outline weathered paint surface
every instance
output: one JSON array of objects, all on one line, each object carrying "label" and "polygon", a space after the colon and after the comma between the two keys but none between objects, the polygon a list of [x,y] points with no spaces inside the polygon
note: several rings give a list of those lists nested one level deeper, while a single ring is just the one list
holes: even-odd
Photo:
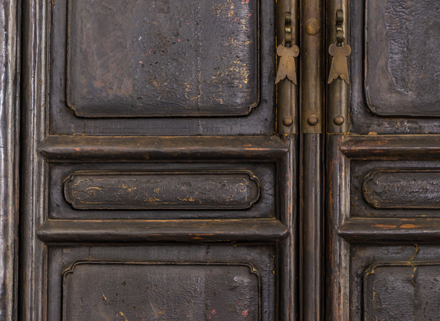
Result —
[{"label": "weathered paint surface", "polygon": [[64,274],[63,297],[63,313],[67,320],[75,321],[92,320],[219,320],[227,321],[238,320],[260,320],[259,305],[260,296],[259,287],[259,278],[252,266],[241,265],[191,264],[152,264],[94,263],[83,262],[76,265]]},{"label": "weathered paint surface", "polygon": [[245,209],[250,207],[260,198],[260,183],[258,179],[253,173],[244,171],[238,172],[225,171],[213,172],[143,172],[105,172],[82,171],[73,173],[65,182],[64,194],[67,201],[76,209],[183,209]]},{"label": "weathered paint surface", "polygon": [[435,0],[411,0],[407,1],[395,0],[371,0],[367,2],[366,41],[366,94],[369,108],[373,113],[383,116],[440,116],[440,56],[437,51],[440,46],[440,3]]},{"label": "weathered paint surface", "polygon": [[362,193],[366,201],[375,208],[398,209],[440,209],[440,172],[434,169],[430,170],[414,169],[410,170],[406,169],[378,169],[372,171],[366,176],[363,184]]},{"label": "weathered paint surface", "polygon": [[102,0],[96,1],[77,0],[69,2],[67,102],[78,117],[125,117],[148,116],[247,115],[259,102],[258,61],[258,0],[184,1],[157,0],[150,2],[135,0],[124,1],[116,0]]},{"label": "weathered paint surface", "polygon": [[408,265],[386,265],[374,267],[367,271],[364,278],[364,321],[396,321],[403,320],[407,321],[414,320],[420,321],[439,320],[440,302],[440,266],[437,264],[427,265],[408,262]]}]

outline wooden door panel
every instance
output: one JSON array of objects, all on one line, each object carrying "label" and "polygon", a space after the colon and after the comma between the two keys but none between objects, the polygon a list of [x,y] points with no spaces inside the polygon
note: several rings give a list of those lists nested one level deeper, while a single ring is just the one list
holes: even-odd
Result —
[{"label": "wooden door panel", "polygon": [[438,278],[439,268],[438,258],[439,250],[438,246],[429,246],[425,245],[419,246],[376,246],[354,245],[351,250],[353,260],[351,264],[352,292],[351,320],[428,320],[438,318],[439,302],[439,282]]},{"label": "wooden door panel", "polygon": [[350,217],[381,218],[414,218],[423,217],[438,218],[440,214],[438,203],[439,198],[438,195],[439,190],[438,183],[438,163],[431,161],[352,161],[351,166],[350,197],[351,201],[350,208]]},{"label": "wooden door panel", "polygon": [[437,53],[438,43],[438,2],[433,0],[419,1],[410,1],[390,0],[386,1],[366,0],[351,1],[350,13],[351,22],[349,43],[353,51],[350,57],[352,83],[351,88],[351,130],[360,134],[376,133],[381,134],[416,134],[439,133],[438,122],[440,97],[439,76],[439,57]]},{"label": "wooden door panel", "polygon": [[173,163],[164,164],[156,163],[143,163],[125,164],[121,163],[63,164],[51,165],[50,170],[48,217],[52,219],[194,219],[208,219],[275,218],[276,208],[276,163],[250,163],[211,163],[207,164]]},{"label": "wooden door panel", "polygon": [[[334,30],[342,29],[345,43],[351,46],[349,83],[338,79],[329,85],[328,120],[332,122],[328,127],[327,200],[327,292],[326,319],[330,321],[417,320],[438,319],[438,262],[437,258],[440,227],[438,200],[438,187],[439,153],[438,144],[439,100],[438,63],[440,56],[436,51],[438,39],[436,26],[438,1],[367,0],[345,1],[330,1],[332,9],[343,11],[342,20]],[[350,113],[350,125],[343,131],[335,127],[338,114]],[[335,30],[327,40],[330,44],[335,42]],[[335,21],[335,11],[327,14]]]},{"label": "wooden door panel", "polygon": [[67,43],[68,53],[66,82],[67,92],[67,104],[78,117],[129,117],[222,116],[247,115],[259,102],[259,26],[258,1],[211,1],[185,2],[168,0],[149,3],[142,1],[68,1],[68,32]]},{"label": "wooden door panel", "polygon": [[49,253],[48,280],[48,303],[47,320],[52,321],[59,320],[128,319],[138,320],[147,319],[170,320],[272,320],[275,306],[275,286],[276,278],[274,272],[276,268],[275,246],[229,245],[149,245],[142,246],[111,246],[51,247]]},{"label": "wooden door panel", "polygon": [[439,26],[440,12],[440,4],[436,1],[429,0],[419,1],[409,1],[391,0],[385,1],[367,0],[366,5],[366,52],[365,81],[366,97],[369,110],[378,116],[440,117],[440,69],[439,65],[440,59],[437,49],[440,45],[440,30]]},{"label": "wooden door panel", "polygon": [[60,0],[48,5],[44,23],[48,24],[47,48],[50,59],[47,72],[49,118],[51,134],[64,135],[75,134],[98,135],[198,135],[273,134],[275,117],[275,48],[272,40],[275,36],[274,7],[270,1],[200,1],[196,2],[160,1],[152,4],[134,0],[122,3],[118,1],[77,1]]},{"label": "wooden door panel", "polygon": [[[276,94],[276,35],[289,31],[291,41],[297,42],[298,20],[297,1],[186,1],[116,1],[26,0],[23,4],[23,117],[22,214],[20,321],[108,320],[234,320],[291,321],[298,315],[297,256],[297,109],[298,90],[288,79],[281,82]],[[283,103],[276,111],[276,99]],[[290,11],[289,28],[285,17]]]}]

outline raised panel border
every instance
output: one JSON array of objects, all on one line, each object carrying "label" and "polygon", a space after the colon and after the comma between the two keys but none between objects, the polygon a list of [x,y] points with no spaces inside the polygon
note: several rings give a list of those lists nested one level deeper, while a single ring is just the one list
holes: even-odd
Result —
[{"label": "raised panel border", "polygon": [[366,35],[365,27],[366,27],[365,10],[367,0],[355,0],[350,3],[350,20],[357,23],[350,23],[350,39],[349,43],[352,49],[352,53],[350,57],[351,94],[350,105],[350,131],[359,135],[378,134],[382,134],[386,135],[393,134],[433,134],[440,133],[440,128],[438,125],[438,118],[426,117],[421,116],[417,117],[389,116],[385,117],[374,114],[368,107],[364,83],[365,77],[365,66],[364,62],[366,49],[365,45]]},{"label": "raised panel border", "polygon": [[[229,170],[181,171],[160,171],[156,172],[148,171],[139,172],[121,171],[77,171],[71,174],[64,182],[64,195],[67,202],[76,210],[106,210],[121,209],[125,210],[174,209],[200,210],[205,209],[225,210],[240,209],[249,209],[260,199],[261,181],[249,170]],[[209,202],[210,195],[206,195],[202,198],[197,199],[196,192],[206,193],[207,189],[205,185],[188,187],[182,186],[172,193],[170,184],[161,186],[159,182],[155,186],[155,191],[150,190],[137,194],[137,190],[142,188],[142,185],[149,185],[141,179],[148,180],[148,177],[155,177],[157,181],[161,176],[165,179],[172,175],[176,181],[176,187],[180,186],[177,182],[179,176],[184,177],[204,177],[206,181],[217,178],[215,183],[219,183],[221,176],[226,181],[226,176],[237,179],[246,175],[244,191],[241,184],[231,185],[229,194],[221,195],[221,191],[213,191]],[[109,179],[118,176],[122,179],[132,177],[138,185],[129,186],[124,184],[125,188],[113,191],[114,203],[100,198],[95,194],[105,193],[106,187],[96,183],[86,189],[93,189],[93,193],[82,193],[83,187],[75,194],[75,186],[82,183],[80,179],[92,181]],[[251,199],[244,195],[242,200],[238,200],[240,193],[246,192],[249,187],[251,191]],[[116,178],[103,185],[108,186],[121,184]],[[130,204],[140,198],[148,200]],[[187,194],[186,190],[191,188],[195,189],[190,192],[193,196]],[[79,199],[78,192],[82,195],[84,199]],[[237,201],[232,201],[236,195]],[[225,189],[229,189],[226,182]],[[110,197],[102,195],[105,199]],[[179,198],[178,192],[182,192]],[[167,201],[168,196],[172,197]],[[216,202],[215,197],[219,198]]]},{"label": "raised panel border", "polygon": [[[259,272],[256,268],[252,263],[244,262],[213,262],[209,261],[205,262],[191,261],[186,262],[156,261],[113,261],[91,260],[81,260],[75,262],[69,267],[63,271],[62,275],[63,283],[63,310],[64,311],[65,299],[65,284],[67,276],[74,273],[76,267],[80,265],[98,264],[103,265],[150,265],[148,266],[155,265],[164,266],[168,265],[179,266],[225,266],[238,266],[247,267],[249,270],[249,274],[255,275],[257,277],[258,297],[258,304],[257,308],[258,312],[258,320],[262,320],[261,302],[262,298],[261,287],[261,277]],[[64,320],[64,312],[63,311],[63,320]]]},{"label": "raised panel border", "polygon": [[[61,31],[65,29],[66,21],[62,20],[67,16],[62,4],[67,0],[60,0],[55,7],[49,3],[45,7],[44,22],[48,34],[42,37],[42,46],[49,48],[48,53],[40,48],[43,59],[48,62],[42,67],[51,66],[40,72],[48,80],[43,82],[45,89],[51,95],[44,95],[45,99],[43,105],[48,106],[49,131],[51,135],[89,135],[94,136],[131,135],[151,135],[155,136],[174,135],[206,136],[217,135],[275,135],[276,106],[275,91],[277,86],[262,86],[261,83],[274,83],[276,64],[276,52],[272,40],[275,34],[275,7],[270,0],[259,0],[259,24],[260,28],[259,47],[259,70],[260,96],[258,108],[253,108],[251,113],[244,117],[236,115],[229,117],[212,117],[208,115],[201,117],[181,117],[103,118],[92,118],[76,117],[72,110],[67,107],[65,94],[66,90],[64,78],[66,59],[65,49],[66,45],[66,34]],[[57,44],[56,48],[51,44]]]},{"label": "raised panel border", "polygon": [[261,95],[260,91],[261,83],[261,68],[260,63],[261,59],[260,42],[261,37],[260,32],[261,28],[260,13],[261,1],[257,0],[255,17],[256,19],[256,63],[256,97],[254,102],[248,106],[242,106],[235,111],[232,110],[225,105],[223,109],[218,108],[204,112],[200,111],[190,112],[185,109],[181,110],[177,109],[166,112],[163,112],[164,109],[168,110],[168,108],[159,107],[154,108],[155,112],[142,113],[136,114],[124,114],[110,113],[112,114],[98,112],[90,113],[80,111],[78,107],[71,103],[69,86],[70,72],[71,67],[69,51],[71,34],[72,34],[71,19],[71,2],[76,0],[67,0],[67,27],[66,50],[67,54],[65,79],[66,89],[66,101],[65,106],[73,111],[76,117],[93,118],[129,118],[166,117],[222,117],[245,116],[249,115],[260,103]]},{"label": "raised panel border", "polygon": [[[372,320],[368,318],[368,312],[366,307],[368,306],[367,300],[368,298],[368,292],[369,288],[368,285],[369,281],[368,279],[374,272],[376,268],[383,267],[400,267],[415,268],[421,266],[440,266],[440,262],[428,261],[412,261],[418,255],[416,246],[416,252],[413,257],[406,261],[386,261],[376,262],[370,266],[363,272],[362,281],[362,288],[363,288],[362,292],[363,312],[363,317],[365,321]],[[377,296],[377,293],[373,294]]]},{"label": "raised panel border", "polygon": [[[424,169],[416,168],[412,169],[394,168],[375,168],[365,177],[362,186],[362,194],[366,202],[376,209],[440,209],[440,204],[435,204],[439,198],[434,195],[440,192],[440,185],[438,191],[435,191],[434,181],[439,179],[440,171],[435,169]],[[423,185],[425,187],[422,192],[420,182],[417,190],[409,181],[410,177],[417,183],[417,179],[423,179],[416,175],[425,177],[426,175],[435,177],[426,177],[432,179],[431,184],[427,183]],[[399,179],[403,180],[398,186],[387,184],[387,178],[391,179],[393,174],[403,174],[408,176]],[[387,197],[385,200],[382,196]],[[407,180],[405,185],[405,179]]]},{"label": "raised panel border", "polygon": [[284,292],[283,284],[287,281],[279,271],[278,261],[282,258],[279,253],[279,245],[275,243],[268,244],[232,243],[226,244],[198,244],[192,245],[181,243],[103,244],[85,245],[49,244],[44,259],[47,263],[42,271],[43,283],[47,285],[46,297],[47,307],[44,316],[49,321],[59,321],[62,315],[63,301],[62,297],[63,287],[63,274],[71,268],[76,262],[91,261],[119,263],[123,262],[132,263],[151,263],[180,264],[189,265],[194,263],[208,266],[212,264],[231,265],[242,265],[251,272],[251,266],[255,270],[256,276],[259,280],[258,287],[261,298],[259,302],[260,314],[262,321],[268,321],[283,313],[279,309],[280,300]]}]

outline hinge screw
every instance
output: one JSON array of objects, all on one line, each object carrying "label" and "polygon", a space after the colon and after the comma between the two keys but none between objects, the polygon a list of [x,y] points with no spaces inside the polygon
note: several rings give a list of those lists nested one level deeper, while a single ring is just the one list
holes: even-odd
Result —
[{"label": "hinge screw", "polygon": [[315,126],[318,122],[318,118],[316,116],[312,115],[313,116],[308,117],[307,122],[310,126]]},{"label": "hinge screw", "polygon": [[343,124],[344,122],[344,117],[339,115],[337,116],[333,119],[334,124],[339,126]]}]

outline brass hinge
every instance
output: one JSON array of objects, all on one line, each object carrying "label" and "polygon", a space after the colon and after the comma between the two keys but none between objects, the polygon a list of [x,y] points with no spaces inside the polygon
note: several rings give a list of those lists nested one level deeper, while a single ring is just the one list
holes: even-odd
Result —
[{"label": "brass hinge", "polygon": [[297,1],[278,1],[277,6],[277,40],[278,44],[277,48],[278,64],[275,84],[277,84],[277,130],[279,134],[296,134],[298,131],[298,100],[297,75],[297,64],[296,59],[301,51],[296,43],[297,38],[298,10]]},{"label": "brass hinge", "polygon": [[328,37],[332,42],[329,47],[329,62],[330,68],[327,82],[329,87],[328,90],[327,109],[327,133],[345,133],[349,131],[349,86],[350,82],[349,73],[349,57],[351,53],[351,47],[346,42],[348,26],[347,20],[348,16],[346,12],[348,5],[346,5],[345,11],[340,9],[330,8],[330,14],[329,18],[330,22],[334,24],[335,28],[330,28]]}]

